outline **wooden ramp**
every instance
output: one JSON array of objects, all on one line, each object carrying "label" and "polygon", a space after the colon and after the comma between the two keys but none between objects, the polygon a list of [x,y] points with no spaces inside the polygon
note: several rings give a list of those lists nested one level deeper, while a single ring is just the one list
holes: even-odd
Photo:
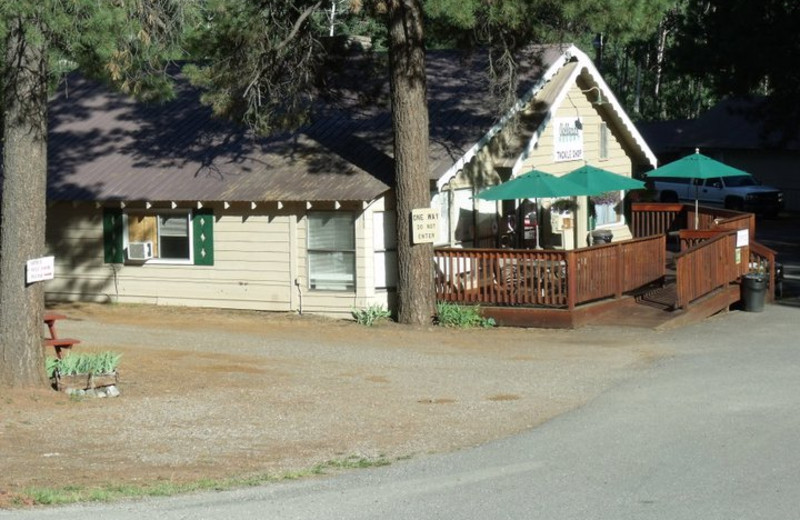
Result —
[{"label": "wooden ramp", "polygon": [[669,283],[664,286],[652,289],[640,295],[635,298],[638,304],[654,308],[663,311],[674,311],[677,300],[677,293],[675,283]]},{"label": "wooden ramp", "polygon": [[597,326],[619,326],[649,328],[661,330],[688,325],[702,321],[720,312],[727,312],[731,305],[740,300],[739,286],[735,284],[717,290],[695,301],[686,309],[675,309],[676,291],[674,283],[669,283],[662,287],[652,288],[639,295],[620,299],[616,305],[610,306],[603,312],[595,316],[589,324]]}]

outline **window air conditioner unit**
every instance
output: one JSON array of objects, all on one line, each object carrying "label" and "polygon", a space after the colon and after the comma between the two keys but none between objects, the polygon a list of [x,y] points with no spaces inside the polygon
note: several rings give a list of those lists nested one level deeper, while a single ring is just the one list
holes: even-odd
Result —
[{"label": "window air conditioner unit", "polygon": [[153,245],[152,241],[148,241],[144,242],[129,242],[127,250],[127,255],[129,260],[142,261],[148,260],[153,258]]}]

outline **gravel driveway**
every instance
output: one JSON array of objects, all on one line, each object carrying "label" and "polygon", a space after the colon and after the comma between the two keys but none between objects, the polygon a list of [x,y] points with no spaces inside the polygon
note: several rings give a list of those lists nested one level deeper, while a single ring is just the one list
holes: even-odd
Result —
[{"label": "gravel driveway", "polygon": [[80,351],[114,350],[122,353],[120,398],[76,400],[50,391],[6,394],[0,403],[0,452],[5,454],[0,478],[0,500],[31,486],[49,486],[176,482],[304,471],[319,463],[353,458],[390,460],[464,448],[528,429],[582,404],[669,351],[660,345],[663,334],[642,329],[590,328],[573,331],[518,329],[464,330],[407,327],[389,323],[370,328],[343,321],[278,314],[124,305],[105,306],[80,304],[57,307],[72,319],[59,324],[60,334],[81,339]]}]

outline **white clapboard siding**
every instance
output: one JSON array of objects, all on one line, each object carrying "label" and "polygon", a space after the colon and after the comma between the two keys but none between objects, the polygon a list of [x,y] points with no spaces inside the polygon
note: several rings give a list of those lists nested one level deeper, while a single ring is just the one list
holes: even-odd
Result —
[{"label": "white clapboard siding", "polygon": [[388,303],[386,291],[376,292],[374,288],[374,250],[372,240],[372,209],[351,208],[355,215],[356,259],[356,291],[313,291],[308,289],[307,223],[305,208],[298,214],[285,210],[277,214],[255,214],[243,205],[236,205],[227,210],[214,204],[214,265],[206,266],[150,261],[144,263],[104,264],[102,210],[91,204],[58,204],[52,205],[48,214],[48,249],[56,258],[56,276],[46,287],[47,298],[52,301],[88,301],[134,303],[280,311],[303,311],[340,316],[349,314],[354,307],[363,307],[375,302]]},{"label": "white clapboard siding", "polygon": [[141,265],[112,265],[103,263],[102,210],[90,205],[57,204],[51,208],[48,218],[48,248],[56,257],[56,279],[48,283],[46,290],[49,299],[109,301],[289,311],[293,285],[289,267],[292,247],[288,240],[290,215],[268,217],[255,215],[244,218],[240,215],[221,213],[215,215],[214,235],[215,261],[213,266],[200,266],[151,262]]}]

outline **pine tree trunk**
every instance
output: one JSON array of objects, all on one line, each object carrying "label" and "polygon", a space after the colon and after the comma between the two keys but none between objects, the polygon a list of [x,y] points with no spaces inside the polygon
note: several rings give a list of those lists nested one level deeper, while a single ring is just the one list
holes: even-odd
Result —
[{"label": "pine tree trunk", "polygon": [[659,109],[659,116],[664,120],[667,116],[665,106],[661,99],[660,100],[662,76],[664,64],[668,31],[666,24],[662,22],[658,27],[658,37],[656,53],[656,66],[654,88],[654,99]]},{"label": "pine tree trunk", "polygon": [[400,323],[420,325],[430,324],[434,310],[433,262],[433,249],[431,244],[412,244],[411,209],[430,208],[430,182],[428,176],[428,152],[429,134],[423,32],[422,6],[420,0],[391,0],[388,15],[390,50],[391,101],[393,122],[397,209],[398,269],[398,319]]},{"label": "pine tree trunk", "polygon": [[45,231],[47,152],[46,144],[47,126],[47,60],[41,32],[37,31],[38,20],[18,19],[7,27],[6,60],[7,71],[3,80],[4,131],[2,209],[0,222],[0,387],[33,387],[46,385],[42,339],[43,283],[27,285],[25,281],[25,266],[27,260],[43,256],[45,252]]}]

